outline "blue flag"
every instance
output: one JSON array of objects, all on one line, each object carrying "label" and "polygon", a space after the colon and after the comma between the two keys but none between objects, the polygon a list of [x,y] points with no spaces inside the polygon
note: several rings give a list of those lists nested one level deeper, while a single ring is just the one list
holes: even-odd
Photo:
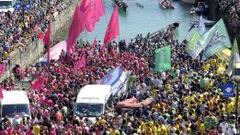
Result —
[{"label": "blue flag", "polygon": [[223,87],[223,96],[227,98],[228,97],[234,97],[234,85],[232,84],[225,84]]}]

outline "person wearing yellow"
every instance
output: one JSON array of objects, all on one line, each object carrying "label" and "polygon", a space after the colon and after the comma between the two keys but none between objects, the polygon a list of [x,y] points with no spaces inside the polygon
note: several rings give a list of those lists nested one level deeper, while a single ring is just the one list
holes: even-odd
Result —
[{"label": "person wearing yellow", "polygon": [[33,127],[34,135],[40,135],[40,126],[38,125],[34,125]]},{"label": "person wearing yellow", "polygon": [[170,131],[170,129],[167,125],[163,124],[159,124],[158,127],[158,135],[169,135]]},{"label": "person wearing yellow", "polygon": [[120,131],[114,128],[111,128],[110,131],[110,135],[120,135]]}]

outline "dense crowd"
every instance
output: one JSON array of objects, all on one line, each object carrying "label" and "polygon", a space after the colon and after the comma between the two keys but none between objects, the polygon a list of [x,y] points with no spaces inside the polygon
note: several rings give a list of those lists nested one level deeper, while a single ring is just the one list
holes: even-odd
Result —
[{"label": "dense crowd", "polygon": [[24,17],[23,19],[23,13],[20,9],[20,11],[15,10],[14,12],[0,12],[0,59],[4,59],[8,57],[9,53],[16,48],[21,47],[28,45],[30,41],[34,41],[38,36],[39,33],[44,33],[50,16],[54,17],[64,10],[69,5],[74,1],[72,0],[50,0],[52,1],[44,0],[32,0],[27,2],[30,4],[30,9],[26,11],[25,10]]},{"label": "dense crowd", "polygon": [[224,14],[226,18],[226,21],[230,24],[231,28],[234,32],[234,34],[239,34],[240,24],[240,1],[238,0],[218,0],[219,8],[220,6],[220,12],[221,10]]},{"label": "dense crowd", "polygon": [[[186,42],[180,43],[172,37],[175,27],[169,26],[168,28],[155,34],[148,34],[145,38],[141,34],[127,44],[124,40],[119,43],[113,42],[109,45],[106,53],[100,53],[101,42],[93,46],[86,42],[77,45],[75,52],[68,56],[66,52],[62,52],[60,59],[56,61],[51,61],[50,65],[39,63],[23,70],[19,65],[14,69],[16,80],[7,80],[0,85],[6,90],[10,90],[14,89],[14,85],[30,77],[31,84],[40,77],[44,79],[43,83],[39,89],[29,89],[28,94],[31,105],[32,119],[26,119],[20,120],[19,114],[16,114],[15,121],[11,124],[7,117],[1,121],[1,135],[22,134],[32,135],[47,134],[55,135],[60,134],[72,135],[71,134],[95,134],[99,135],[104,134],[118,135],[131,134],[160,135],[165,135],[208,134],[213,135],[222,134],[234,135],[237,130],[234,123],[234,107],[236,102],[234,98],[224,98],[221,88],[224,83],[231,83],[235,84],[224,72],[220,67],[226,67],[226,63],[220,59],[214,58],[204,62],[191,59],[185,51]],[[107,111],[93,123],[89,119],[85,119],[81,116],[73,116],[73,109],[77,94],[80,88],[87,84],[96,84],[107,73],[117,66],[121,66],[124,70],[131,71],[131,75],[129,79],[127,92],[123,93],[121,97],[114,97],[109,103],[107,107]],[[167,43],[171,46],[171,50],[172,69],[168,71],[158,72],[154,72],[154,53],[155,49],[164,47]],[[133,109],[123,110],[117,107],[118,102],[134,97],[139,101],[150,97],[154,99],[151,105]],[[87,62],[86,67],[81,70],[75,70],[73,64],[85,54]]]}]

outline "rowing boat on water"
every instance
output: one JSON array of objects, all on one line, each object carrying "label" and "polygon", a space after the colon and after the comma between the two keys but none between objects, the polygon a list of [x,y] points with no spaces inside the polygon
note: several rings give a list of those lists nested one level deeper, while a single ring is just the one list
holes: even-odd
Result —
[{"label": "rowing boat on water", "polygon": [[160,0],[159,2],[159,6],[164,9],[174,9],[175,8],[171,0]]},{"label": "rowing boat on water", "polygon": [[137,3],[135,3],[137,7],[143,8],[145,7],[141,4],[136,2]]},{"label": "rowing boat on water", "polygon": [[196,2],[196,0],[181,0],[184,2],[190,4],[195,4]]},{"label": "rowing boat on water", "polygon": [[127,3],[122,1],[123,0],[112,0],[114,4],[116,4],[119,8],[121,10],[125,12],[127,11],[127,7],[128,7]]}]

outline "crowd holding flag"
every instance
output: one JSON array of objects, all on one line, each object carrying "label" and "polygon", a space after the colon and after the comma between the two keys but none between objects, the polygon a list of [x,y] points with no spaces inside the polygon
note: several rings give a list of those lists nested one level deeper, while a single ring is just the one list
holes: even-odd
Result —
[{"label": "crowd holding flag", "polygon": [[119,33],[119,18],[118,7],[116,4],[115,7],[109,22],[107,30],[105,36],[103,45],[101,49],[103,51],[104,51],[109,43],[114,39],[118,37]]},{"label": "crowd holding flag", "polygon": [[165,46],[167,47],[160,48],[155,51],[155,70],[161,72],[168,70],[172,69],[171,68],[171,47],[169,46]]}]

